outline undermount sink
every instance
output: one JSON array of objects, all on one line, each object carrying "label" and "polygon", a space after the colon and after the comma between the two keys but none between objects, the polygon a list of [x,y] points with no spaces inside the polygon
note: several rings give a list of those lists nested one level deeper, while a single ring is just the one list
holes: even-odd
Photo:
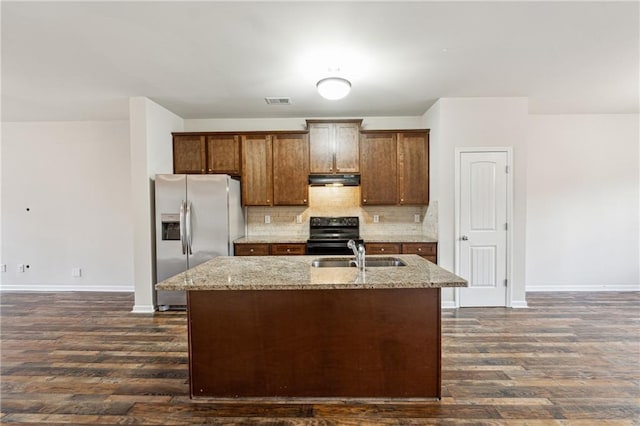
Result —
[{"label": "undermount sink", "polygon": [[[356,267],[355,258],[320,258],[312,261],[312,267]],[[395,267],[406,266],[406,263],[402,259],[391,257],[376,257],[374,258],[366,258],[365,263],[365,267]]]}]

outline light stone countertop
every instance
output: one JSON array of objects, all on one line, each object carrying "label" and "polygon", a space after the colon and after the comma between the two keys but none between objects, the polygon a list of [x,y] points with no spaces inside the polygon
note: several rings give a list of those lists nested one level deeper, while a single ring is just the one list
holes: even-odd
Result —
[{"label": "light stone countertop", "polygon": [[[367,267],[363,273],[352,267],[320,268],[310,266],[313,260],[319,258],[334,258],[337,256],[220,256],[157,284],[155,289],[162,290],[303,290],[328,289],[366,289],[466,287],[468,283],[463,279],[416,255],[393,255],[404,261],[408,266],[394,267]],[[389,256],[367,256],[368,259]],[[340,258],[350,258],[348,255]]]},{"label": "light stone countertop", "polygon": [[[437,243],[437,239],[423,235],[415,234],[374,235],[368,235],[364,234],[359,236],[367,243],[382,243],[386,242],[399,243]],[[242,237],[235,240],[234,243],[241,244],[248,244],[295,243],[306,243],[309,236],[251,236],[249,237]]]},{"label": "light stone countertop", "polygon": [[361,234],[360,237],[367,243],[387,243],[385,242],[394,243],[436,243],[439,241],[436,239],[428,236],[417,234],[399,234],[389,235]]},{"label": "light stone countertop", "polygon": [[242,237],[235,240],[234,239],[234,243],[239,244],[263,244],[280,243],[284,244],[301,243],[306,244],[309,236],[251,236],[249,237]]}]

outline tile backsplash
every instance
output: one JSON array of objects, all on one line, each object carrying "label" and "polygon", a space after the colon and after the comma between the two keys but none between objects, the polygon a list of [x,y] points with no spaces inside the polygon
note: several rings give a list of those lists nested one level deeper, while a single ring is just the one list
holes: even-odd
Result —
[{"label": "tile backsplash", "polygon": [[[432,201],[429,206],[360,206],[360,187],[309,187],[309,206],[253,207],[247,207],[247,230],[249,237],[270,236],[307,237],[309,233],[309,217],[314,216],[358,216],[360,220],[360,232],[364,236],[387,235],[391,234],[402,235],[422,234],[437,240],[437,202]],[[420,215],[420,223],[415,223],[415,215]],[[374,224],[374,215],[379,216],[379,222]],[[269,216],[271,223],[265,223],[265,216]],[[297,216],[301,216],[301,223],[297,223]]]}]

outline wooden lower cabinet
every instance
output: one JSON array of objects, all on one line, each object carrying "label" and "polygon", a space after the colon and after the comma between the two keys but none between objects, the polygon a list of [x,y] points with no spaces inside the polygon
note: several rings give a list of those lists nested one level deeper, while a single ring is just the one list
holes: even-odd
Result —
[{"label": "wooden lower cabinet", "polygon": [[414,243],[400,242],[396,243],[388,242],[375,242],[371,243],[365,243],[366,253],[372,255],[414,254],[418,255],[434,263],[437,263],[437,243],[426,242]]},{"label": "wooden lower cabinet", "polygon": [[271,244],[267,243],[240,243],[238,244],[234,244],[234,252],[235,256],[256,256],[279,255],[306,255],[306,243],[275,243]]},{"label": "wooden lower cabinet", "polygon": [[270,251],[270,244],[234,244],[234,252],[235,256],[262,256],[269,255]]},{"label": "wooden lower cabinet", "polygon": [[402,243],[402,254],[417,254],[433,263],[437,263],[437,243]]},{"label": "wooden lower cabinet", "polygon": [[365,243],[366,254],[376,255],[389,254],[402,254],[402,243]]},{"label": "wooden lower cabinet", "polygon": [[286,244],[279,243],[275,244],[271,244],[271,248],[270,255],[306,255],[306,244],[302,243],[290,243]]}]

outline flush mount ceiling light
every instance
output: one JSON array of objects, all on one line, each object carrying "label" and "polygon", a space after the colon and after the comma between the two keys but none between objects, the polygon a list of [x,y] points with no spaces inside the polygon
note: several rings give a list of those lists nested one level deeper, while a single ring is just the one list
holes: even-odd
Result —
[{"label": "flush mount ceiling light", "polygon": [[317,89],[321,96],[329,100],[337,100],[343,98],[348,95],[351,89],[351,83],[347,80],[343,78],[337,77],[330,77],[319,80],[316,85]]}]

